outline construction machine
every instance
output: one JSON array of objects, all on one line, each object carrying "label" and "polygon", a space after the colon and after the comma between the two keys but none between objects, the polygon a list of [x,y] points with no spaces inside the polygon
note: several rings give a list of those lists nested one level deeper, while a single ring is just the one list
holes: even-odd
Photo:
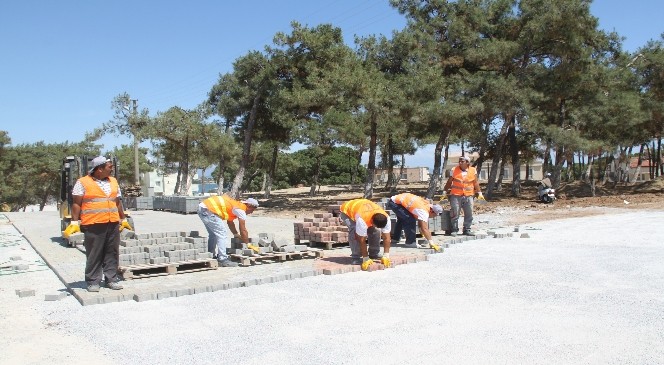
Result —
[{"label": "construction machine", "polygon": [[[68,156],[63,159],[61,171],[60,198],[58,204],[58,208],[61,220],[61,232],[65,230],[67,226],[71,223],[72,218],[71,216],[73,200],[72,194],[72,190],[77,180],[81,177],[87,175],[93,160],[95,156],[83,156]],[[114,155],[111,159],[115,167],[113,175],[117,180],[119,167],[117,158]],[[76,246],[75,242],[66,238],[63,235],[63,238],[71,248]],[[125,212],[128,221],[133,228],[134,226],[133,219]]]}]

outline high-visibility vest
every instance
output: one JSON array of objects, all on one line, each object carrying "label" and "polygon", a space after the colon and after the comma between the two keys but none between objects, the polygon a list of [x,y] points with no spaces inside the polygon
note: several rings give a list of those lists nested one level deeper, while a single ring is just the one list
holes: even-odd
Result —
[{"label": "high-visibility vest", "polygon": [[430,204],[423,198],[413,194],[409,193],[402,193],[394,196],[394,202],[397,204],[402,206],[410,212],[413,216],[417,217],[417,214],[415,213],[415,209],[420,209],[429,212],[430,208]]},{"label": "high-visibility vest", "polygon": [[343,203],[340,208],[340,211],[347,215],[350,218],[354,220],[357,218],[355,218],[358,213],[367,225],[368,228],[373,226],[372,216],[378,213],[385,215],[389,220],[389,215],[379,206],[375,203],[367,199],[356,199]]},{"label": "high-visibility vest", "polygon": [[204,200],[203,202],[208,209],[209,210],[220,217],[222,220],[231,221],[235,220],[238,217],[233,213],[233,209],[238,208],[244,211],[248,210],[246,204],[240,202],[233,199],[226,195],[219,196],[212,196]]},{"label": "high-visibility vest", "polygon": [[109,177],[111,189],[109,197],[106,194],[91,176],[87,175],[79,179],[85,190],[82,201],[80,215],[81,225],[88,225],[100,223],[119,222],[120,218],[116,201],[119,188],[117,181],[114,177]]},{"label": "high-visibility vest", "polygon": [[474,186],[476,179],[476,169],[473,167],[468,167],[466,171],[467,173],[464,179],[462,175],[462,170],[458,166],[453,169],[452,174],[452,181],[450,194],[458,196],[470,196],[474,195]]}]

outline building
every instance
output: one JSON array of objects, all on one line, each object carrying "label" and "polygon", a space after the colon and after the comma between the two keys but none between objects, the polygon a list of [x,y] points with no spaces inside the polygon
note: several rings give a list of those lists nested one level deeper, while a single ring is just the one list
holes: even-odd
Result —
[{"label": "building", "polygon": [[[399,178],[399,183],[410,183],[427,182],[430,178],[429,169],[426,167],[405,167]],[[386,184],[388,180],[388,170],[384,169],[375,169],[374,183],[379,184]],[[398,174],[402,170],[399,168],[394,168],[392,173]]]},{"label": "building", "polygon": [[[171,173],[165,174],[155,171],[145,173],[141,173],[140,179],[143,196],[149,197],[152,196],[173,196],[175,187],[177,182],[177,173]],[[192,183],[188,191],[187,196],[193,196],[195,191],[197,196],[199,186]]]},{"label": "building", "polygon": [[[522,160],[520,168],[520,179],[525,180],[528,171],[529,180],[539,181],[543,179],[544,175],[542,161],[536,161],[530,162],[527,166]],[[458,165],[458,161],[461,156],[460,154],[449,155],[446,162],[444,178],[448,178],[451,174],[451,170]],[[478,169],[479,180],[485,182],[487,181],[491,170],[492,161],[487,161],[485,160],[480,169]],[[514,175],[512,165],[511,163],[506,163],[504,167],[503,176],[503,181],[512,181]],[[479,155],[476,152],[471,154],[468,154],[472,163],[477,160]]]}]

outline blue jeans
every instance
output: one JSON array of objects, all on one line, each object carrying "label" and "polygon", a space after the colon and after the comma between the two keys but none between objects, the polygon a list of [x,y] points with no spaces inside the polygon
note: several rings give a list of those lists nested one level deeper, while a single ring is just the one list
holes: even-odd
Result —
[{"label": "blue jeans", "polygon": [[473,196],[462,196],[450,195],[449,197],[451,209],[450,210],[450,222],[452,227],[451,232],[458,232],[458,221],[460,210],[463,210],[464,216],[463,227],[463,231],[469,231],[471,227],[473,220],[473,204],[474,200]]},{"label": "blue jeans", "polygon": [[390,200],[387,204],[387,208],[392,210],[396,214],[397,218],[392,235],[392,240],[397,243],[401,238],[401,231],[404,231],[406,239],[406,244],[411,244],[416,242],[416,231],[417,219],[411,215],[411,214],[407,209],[402,206],[397,204]]},{"label": "blue jeans", "polygon": [[[349,233],[349,244],[351,251],[351,258],[358,259],[362,257],[359,243],[356,236],[355,229],[356,224],[354,220],[350,219],[346,214],[340,212],[340,217],[343,223],[348,227]],[[367,231],[367,236],[368,252],[370,257],[375,257],[379,255],[380,251],[380,246],[381,236],[380,231],[374,227],[369,227]]]},{"label": "blue jeans", "polygon": [[199,206],[198,209],[198,215],[202,221],[209,235],[208,240],[208,252],[209,252],[216,256],[218,261],[223,261],[229,259],[226,251],[227,243],[226,244],[227,236],[227,230],[225,221],[218,216],[207,209]]}]

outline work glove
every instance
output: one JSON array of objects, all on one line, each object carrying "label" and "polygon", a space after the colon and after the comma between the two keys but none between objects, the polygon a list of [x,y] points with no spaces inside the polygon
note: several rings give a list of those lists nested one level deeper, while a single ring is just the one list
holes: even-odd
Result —
[{"label": "work glove", "polygon": [[441,250],[440,246],[435,244],[431,241],[427,241],[429,245],[430,248],[437,252],[440,252]]},{"label": "work glove", "polygon": [[126,218],[121,221],[119,229],[121,231],[126,228],[126,229],[133,230],[133,228],[129,223]]},{"label": "work glove", "polygon": [[259,247],[256,246],[251,244],[247,244],[247,248],[251,249],[252,250],[259,255],[260,251]]},{"label": "work glove", "polygon": [[443,193],[440,199],[439,204],[444,204],[448,202],[449,202],[449,198],[447,192],[443,192]]},{"label": "work glove", "polygon": [[78,221],[71,221],[69,225],[66,228],[63,233],[64,238],[69,238],[69,236],[75,233],[81,232],[80,229],[80,222]]},{"label": "work glove", "polygon": [[477,201],[479,204],[487,204],[487,202],[485,198],[482,193],[483,192],[479,192],[478,194]]},{"label": "work glove", "polygon": [[380,261],[381,261],[381,265],[382,263],[385,267],[386,268],[390,268],[391,266],[391,261],[389,257],[389,253],[384,253]]},{"label": "work glove", "polygon": [[369,267],[373,264],[373,260],[365,257],[364,259],[363,257],[363,263],[361,264],[361,268],[363,271],[367,271]]}]

